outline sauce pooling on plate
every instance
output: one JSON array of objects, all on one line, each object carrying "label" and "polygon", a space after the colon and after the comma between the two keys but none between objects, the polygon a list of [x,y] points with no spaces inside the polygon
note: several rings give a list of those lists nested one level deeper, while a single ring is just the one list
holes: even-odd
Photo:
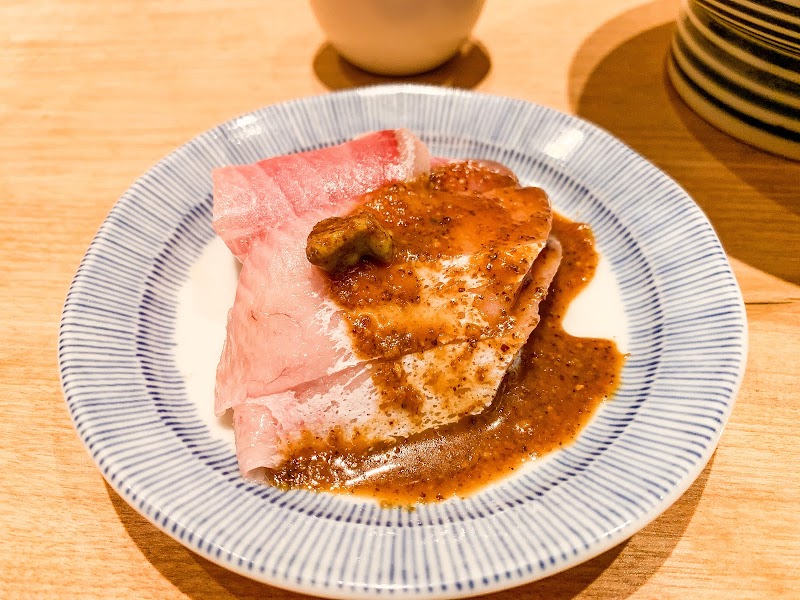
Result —
[{"label": "sauce pooling on plate", "polygon": [[[510,474],[525,463],[572,441],[596,408],[617,386],[623,358],[612,341],[574,337],[566,333],[561,322],[571,301],[591,279],[598,263],[592,232],[587,225],[574,223],[554,215],[550,234],[560,241],[561,261],[547,297],[541,305],[540,320],[520,352],[518,365],[508,370],[490,404],[476,414],[465,414],[460,419],[413,434],[399,442],[362,445],[333,436],[321,440],[309,435],[300,440],[287,463],[266,475],[270,481],[280,487],[297,487],[372,496],[387,504],[404,505],[465,495]],[[440,250],[430,240],[442,240],[447,244],[479,244],[479,240],[504,240],[503,234],[490,239],[486,229],[497,232],[507,225],[492,222],[490,210],[481,213],[479,201],[473,207],[464,197],[440,198],[434,204],[448,208],[455,218],[427,209],[425,220],[408,218],[420,190],[402,185],[382,194],[367,196],[364,206],[374,211],[393,232],[403,258],[388,266],[368,262],[331,277],[331,297],[342,307],[359,307],[374,301],[376,290],[398,295],[396,299],[378,295],[382,302],[413,299],[419,296],[420,282],[410,270],[403,278],[403,264]],[[377,366],[371,378],[389,401],[402,404],[404,410],[413,411],[420,405],[417,399],[403,395],[403,382]],[[457,171],[444,173],[425,184],[423,200],[456,191],[461,179]],[[364,355],[387,340],[385,333],[375,326],[352,330]],[[514,189],[510,186],[492,195],[507,195],[504,206],[517,213],[535,202],[523,199],[536,188]],[[507,299],[496,321],[486,320],[484,330],[475,332],[475,337],[497,335],[494,331],[506,321],[514,325],[513,300]],[[438,332],[426,329],[405,338],[403,351],[416,350],[414,344],[429,345]],[[504,278],[504,269],[513,264],[513,253],[508,261],[496,263],[499,281]],[[405,238],[399,225],[410,221],[414,224]],[[507,186],[511,183],[500,173],[494,177]],[[521,215],[536,227],[530,215]],[[549,243],[539,260],[551,249]]]}]

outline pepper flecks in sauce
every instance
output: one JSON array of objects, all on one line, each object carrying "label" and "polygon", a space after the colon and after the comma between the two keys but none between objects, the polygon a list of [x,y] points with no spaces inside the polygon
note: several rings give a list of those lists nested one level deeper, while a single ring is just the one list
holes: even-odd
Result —
[{"label": "pepper flecks in sauce", "polygon": [[331,276],[329,293],[332,300],[344,309],[354,347],[361,359],[392,358],[461,340],[495,337],[512,326],[510,313],[522,280],[547,240],[552,215],[546,194],[539,188],[495,188],[499,185],[516,185],[516,180],[504,173],[496,173],[469,163],[461,163],[420,176],[415,181],[392,184],[368,194],[356,212],[370,212],[392,236],[395,258],[389,266],[366,261]]},{"label": "pepper flecks in sauce", "polygon": [[[329,490],[375,497],[390,505],[406,505],[472,493],[488,483],[508,475],[526,462],[572,441],[600,403],[616,389],[623,360],[613,341],[573,337],[563,330],[562,320],[571,301],[593,276],[598,260],[590,227],[555,216],[551,233],[562,242],[563,258],[546,300],[541,305],[541,320],[523,349],[519,368],[508,373],[490,406],[478,414],[465,416],[457,421],[419,433],[395,444],[361,445],[334,435],[325,440],[304,439],[292,459],[281,468],[267,475],[278,486]],[[370,277],[397,277],[398,296],[413,305],[420,282],[405,270],[408,281],[403,281],[403,269],[395,263],[382,274],[369,264],[359,279],[359,285],[371,283]],[[463,191],[469,179],[454,172],[433,180],[435,191]],[[513,193],[501,190],[494,194],[510,207],[504,218],[511,214],[524,215],[526,207],[515,202]],[[353,279],[340,288],[341,301],[356,306],[367,297],[348,296]],[[401,385],[396,372],[378,373],[382,385]],[[417,397],[393,396],[410,410],[417,410]],[[456,239],[455,243],[477,243],[481,236],[464,232],[465,239]],[[396,205],[398,218],[410,223],[409,211]],[[450,227],[450,223],[438,223],[434,220],[418,227]],[[430,344],[436,332],[421,330]],[[414,235],[407,237],[398,246],[415,243]],[[429,386],[443,385],[432,377]],[[410,343],[398,338],[397,347]],[[364,322],[365,329],[374,326]],[[362,348],[369,355],[369,346]]]},{"label": "pepper flecks in sauce", "polygon": [[[544,190],[517,186],[494,189],[494,185],[509,184],[509,175],[492,170],[497,166],[452,164],[411,181],[384,186],[363,197],[359,207],[341,223],[359,223],[358,215],[369,214],[393,240],[394,260],[390,266],[379,266],[367,261],[330,273],[328,295],[340,309],[339,315],[358,358],[373,360],[371,382],[361,392],[369,418],[344,428],[346,432],[358,428],[364,438],[376,442],[401,438],[481,412],[493,399],[505,373],[538,320],[539,288],[547,289],[561,257],[560,244],[548,240],[553,215]],[[355,238],[359,231],[339,229],[341,236]],[[309,239],[309,247],[327,241]],[[338,251],[348,253],[351,248],[337,247]]]}]

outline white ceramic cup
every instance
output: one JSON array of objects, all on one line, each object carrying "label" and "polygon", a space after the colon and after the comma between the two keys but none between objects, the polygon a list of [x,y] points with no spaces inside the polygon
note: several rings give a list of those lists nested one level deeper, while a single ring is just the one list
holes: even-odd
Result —
[{"label": "white ceramic cup", "polygon": [[309,0],[319,23],[335,49],[346,59],[364,70],[383,75],[409,75],[433,69],[453,57],[468,38],[484,4],[484,0]]}]

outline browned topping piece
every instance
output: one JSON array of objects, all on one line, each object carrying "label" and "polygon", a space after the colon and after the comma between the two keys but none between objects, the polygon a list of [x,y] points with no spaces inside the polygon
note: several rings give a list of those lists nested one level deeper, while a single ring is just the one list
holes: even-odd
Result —
[{"label": "browned topping piece", "polygon": [[366,211],[343,217],[335,217],[324,219],[315,225],[307,238],[306,255],[309,261],[328,273],[334,273],[353,266],[366,257],[371,257],[385,263],[391,262],[393,255],[393,241],[391,236],[372,213]]}]

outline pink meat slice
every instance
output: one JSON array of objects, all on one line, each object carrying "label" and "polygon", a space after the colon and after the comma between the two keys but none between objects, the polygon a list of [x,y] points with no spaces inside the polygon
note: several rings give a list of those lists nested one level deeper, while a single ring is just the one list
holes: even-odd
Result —
[{"label": "pink meat slice", "polygon": [[338,326],[339,312],[330,300],[324,298],[326,285],[320,272],[309,263],[305,255],[305,239],[308,233],[303,226],[293,225],[289,228],[272,234],[269,239],[259,240],[245,260],[239,278],[234,304],[229,312],[226,339],[217,370],[215,412],[219,414],[251,397],[282,391],[292,386],[324,375],[351,354],[349,341],[335,336],[343,329]]},{"label": "pink meat slice", "polygon": [[[514,307],[515,325],[512,329],[495,338],[481,340],[477,343],[454,343],[395,359],[363,363],[278,394],[251,398],[234,407],[234,424],[239,465],[244,477],[260,479],[264,470],[280,467],[302,443],[302,436],[308,433],[323,440],[335,432],[343,440],[369,444],[401,438],[454,421],[466,415],[480,413],[491,403],[505,374],[517,365],[521,349],[539,320],[539,307],[560,264],[562,254],[559,242],[551,237],[531,269]],[[385,391],[375,385],[374,374],[387,370],[396,371],[403,376],[406,386],[419,394],[422,399],[422,409],[412,414],[384,401]]]},{"label": "pink meat slice", "polygon": [[409,130],[399,129],[370,133],[340,145],[297,154],[270,158],[251,165],[231,166],[215,169],[212,174],[214,190],[213,226],[236,257],[243,261],[255,239],[267,237],[288,225],[310,222],[320,210],[329,216],[348,212],[355,198],[390,181],[403,181],[430,169],[430,158],[426,147]]},{"label": "pink meat slice", "polygon": [[321,277],[305,258],[305,241],[313,225],[324,218],[349,212],[363,194],[388,182],[410,179],[429,169],[430,157],[426,147],[407,129],[374,132],[330,148],[268,159],[255,164],[220,168],[213,171],[214,189],[213,226],[231,250],[244,264],[240,275],[235,302],[228,319],[228,334],[218,369],[215,410],[219,414],[251,395],[277,391],[320,375],[318,364],[336,365],[343,349],[337,344],[323,344],[318,330],[336,329],[335,313],[323,306]]},{"label": "pink meat slice", "polygon": [[[280,466],[304,432],[323,436],[335,429],[373,441],[400,437],[481,410],[491,401],[500,381],[538,319],[538,299],[529,304],[534,310],[520,309],[515,330],[467,344],[455,333],[440,347],[402,356],[369,361],[356,356],[340,309],[327,296],[327,280],[305,258],[305,240],[312,226],[323,218],[348,213],[360,203],[360,195],[391,181],[405,181],[430,168],[431,160],[425,147],[407,130],[377,132],[336,147],[214,171],[214,227],[243,265],[235,303],[229,315],[228,335],[218,369],[215,411],[220,414],[233,407],[239,460],[244,473],[252,475],[259,469]],[[482,193],[505,186],[509,189],[496,192],[493,201],[515,221],[539,219],[538,235],[529,237],[521,247],[510,247],[508,259],[527,270],[545,246],[550,220],[549,202],[541,191],[526,187],[530,202],[520,209],[518,181],[509,170],[495,163],[473,162],[466,165],[465,178],[458,174],[436,181],[437,189],[455,192]],[[387,411],[374,380],[376,372],[387,368],[402,372],[423,396],[428,417],[421,421],[401,412]],[[445,387],[462,380],[460,394],[441,394],[428,388],[431,381],[447,365],[458,365]],[[475,273],[459,264],[441,272],[450,285]],[[531,287],[515,283],[512,298],[529,297]],[[557,265],[551,250],[549,263],[554,274]],[[479,295],[480,288],[472,288],[466,295]],[[488,301],[479,310],[488,311]]]},{"label": "pink meat slice", "polygon": [[[276,394],[354,366],[366,360],[355,350],[350,332],[354,322],[363,317],[376,324],[377,339],[416,338],[415,332],[399,329],[405,322],[420,330],[436,331],[437,337],[427,345],[445,344],[475,336],[474,330],[487,331],[478,337],[491,336],[489,323],[504,306],[483,288],[494,281],[483,268],[493,254],[514,269],[508,272],[508,285],[502,289],[507,302],[514,299],[528,270],[547,241],[552,217],[548,198],[540,189],[508,187],[483,193],[484,188],[493,189],[494,173],[474,170],[469,178],[434,179],[434,185],[452,192],[482,192],[483,199],[466,195],[462,205],[490,213],[505,212],[508,216],[506,225],[483,232],[478,243],[469,239],[470,248],[460,250],[448,260],[424,260],[414,257],[406,261],[399,256],[390,269],[414,271],[421,284],[419,303],[403,306],[392,302],[372,304],[356,311],[344,311],[328,297],[326,278],[306,260],[304,242],[311,225],[328,215],[323,211],[314,211],[309,223],[294,221],[256,241],[242,266],[234,304],[228,315],[227,334],[217,372],[215,410],[218,415],[253,398]],[[397,346],[387,343],[386,354],[374,355],[369,358],[389,357]],[[503,178],[502,184],[515,183],[516,179]],[[406,354],[418,348],[399,351]]]}]

